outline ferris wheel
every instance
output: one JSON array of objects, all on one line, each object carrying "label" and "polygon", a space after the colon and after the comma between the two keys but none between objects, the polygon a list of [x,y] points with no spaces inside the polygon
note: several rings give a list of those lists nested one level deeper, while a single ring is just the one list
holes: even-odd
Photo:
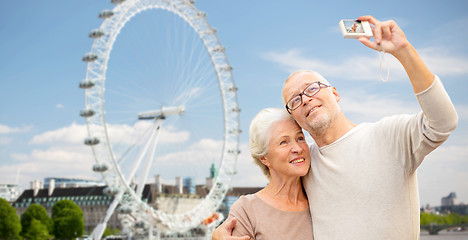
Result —
[{"label": "ferris wheel", "polygon": [[[107,217],[116,209],[124,227],[131,229],[157,229],[164,231],[183,231],[196,227],[217,209],[228,190],[231,177],[236,171],[236,162],[239,152],[239,111],[235,86],[232,75],[232,69],[226,57],[225,50],[216,35],[216,30],[206,21],[206,15],[195,8],[192,0],[111,0],[115,7],[111,10],[104,10],[98,16],[104,20],[99,28],[91,31],[89,37],[94,39],[90,52],[84,55],[82,60],[87,63],[86,77],[79,85],[85,92],[85,106],[80,115],[86,118],[88,133],[85,144],[91,146],[96,162],[92,170],[101,173],[108,186],[104,192],[115,197]],[[164,179],[171,179],[175,176],[202,175],[209,170],[210,163],[218,166],[218,174],[205,197],[190,209],[176,212],[152,206],[143,197],[143,192],[152,175],[159,174]]]}]

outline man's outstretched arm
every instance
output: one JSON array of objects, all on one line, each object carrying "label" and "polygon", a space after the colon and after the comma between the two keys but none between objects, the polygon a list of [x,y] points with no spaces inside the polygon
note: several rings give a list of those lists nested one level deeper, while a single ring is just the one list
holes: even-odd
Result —
[{"label": "man's outstretched arm", "polygon": [[419,93],[429,88],[434,80],[434,76],[420,57],[415,49],[406,38],[403,31],[399,27],[393,20],[381,22],[371,16],[363,16],[356,19],[365,21],[369,21],[373,25],[374,41],[370,41],[368,38],[364,37],[359,38],[359,41],[369,48],[380,51],[384,51],[393,55],[401,63],[409,77],[415,93]]},{"label": "man's outstretched arm", "polygon": [[212,240],[248,240],[251,238],[248,236],[236,237],[232,236],[232,232],[237,222],[237,218],[233,217],[235,218],[229,218],[219,226],[216,228],[212,235]]},{"label": "man's outstretched arm", "polygon": [[430,132],[426,131],[424,135],[433,142],[442,143],[456,127],[458,123],[458,116],[452,103],[440,80],[433,75],[414,48],[406,38],[403,32],[394,21],[389,21],[381,22],[370,16],[358,17],[358,20],[369,21],[373,26],[374,40],[372,43],[368,38],[362,37],[358,40],[368,47],[375,50],[388,52],[397,58],[403,66],[409,77],[419,103],[423,111],[429,127],[435,131]]}]

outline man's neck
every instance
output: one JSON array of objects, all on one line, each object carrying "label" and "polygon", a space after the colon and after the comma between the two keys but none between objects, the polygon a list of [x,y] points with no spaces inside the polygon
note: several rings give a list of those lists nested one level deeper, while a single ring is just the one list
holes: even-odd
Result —
[{"label": "man's neck", "polygon": [[327,146],[328,145],[334,142],[339,139],[347,133],[353,128],[357,126],[357,125],[353,123],[343,115],[343,116],[337,119],[331,123],[330,124],[327,128],[321,131],[312,131],[314,130],[309,131],[309,133],[319,147]]}]

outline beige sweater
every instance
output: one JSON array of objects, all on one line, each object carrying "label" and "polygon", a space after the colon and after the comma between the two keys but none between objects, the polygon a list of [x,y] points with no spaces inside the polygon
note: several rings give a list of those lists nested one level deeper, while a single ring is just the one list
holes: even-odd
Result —
[{"label": "beige sweater", "polygon": [[416,96],[424,112],[414,115],[399,115],[385,118],[375,123],[366,123],[358,125],[340,139],[329,145],[319,148],[315,145],[311,145],[311,168],[307,176],[303,178],[303,183],[308,196],[313,223],[315,240],[364,240],[369,239],[410,240],[419,239],[419,196],[416,170],[426,155],[442,144],[457,125],[458,118],[452,103],[437,76],[432,86]]},{"label": "beige sweater", "polygon": [[230,217],[235,217],[239,219],[233,231],[233,236],[250,236],[250,240],[276,240],[274,239],[283,240],[295,239],[300,240],[313,239],[312,235],[312,224],[309,209],[297,212],[290,212],[279,210],[271,206],[264,202],[254,194],[251,195],[241,196],[232,206],[229,213]]}]

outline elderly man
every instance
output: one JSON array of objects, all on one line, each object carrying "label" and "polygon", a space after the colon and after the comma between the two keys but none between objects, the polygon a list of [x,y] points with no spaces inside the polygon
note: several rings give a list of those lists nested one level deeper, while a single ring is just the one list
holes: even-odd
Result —
[{"label": "elderly man", "polygon": [[[390,53],[401,63],[408,75],[422,112],[414,115],[398,115],[384,118],[374,123],[353,124],[344,114],[339,105],[340,96],[335,88],[319,74],[311,71],[299,71],[291,74],[285,82],[282,95],[287,110],[303,129],[307,131],[316,142],[310,146],[311,166],[309,173],[302,179],[309,200],[314,236],[317,240],[328,239],[419,239],[419,196],[416,170],[426,155],[442,144],[457,125],[458,117],[454,107],[439,78],[431,73],[414,48],[408,41],[403,32],[394,21],[381,22],[370,16],[362,16],[357,20],[368,21],[373,25],[374,42],[363,37],[358,40],[369,48]],[[235,220],[221,224],[213,235],[213,239],[249,239],[239,237],[229,236],[231,230],[235,225]]]}]

